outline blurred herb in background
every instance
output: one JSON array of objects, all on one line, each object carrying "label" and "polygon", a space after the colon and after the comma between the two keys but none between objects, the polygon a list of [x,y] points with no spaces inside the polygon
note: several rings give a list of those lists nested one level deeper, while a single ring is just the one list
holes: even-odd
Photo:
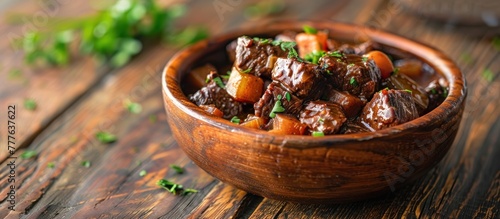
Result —
[{"label": "blurred herb in background", "polygon": [[186,11],[186,7],[182,5],[173,5],[163,9],[153,0],[117,0],[115,4],[100,10],[96,14],[78,19],[62,19],[49,30],[27,33],[19,42],[25,53],[25,61],[29,64],[40,62],[55,65],[65,65],[70,61],[71,55],[70,49],[73,42],[78,46],[80,53],[95,57],[116,67],[122,66],[129,62],[131,58],[142,50],[144,41],[163,40],[169,43],[181,46],[193,43],[208,36],[207,29],[200,27],[190,26],[181,30],[176,29],[173,24],[176,19],[184,15]]},{"label": "blurred herb in background", "polygon": [[245,8],[244,13],[247,18],[256,18],[274,15],[278,14],[284,11],[286,5],[284,0],[273,0],[265,1],[263,0],[256,3],[249,5]]}]

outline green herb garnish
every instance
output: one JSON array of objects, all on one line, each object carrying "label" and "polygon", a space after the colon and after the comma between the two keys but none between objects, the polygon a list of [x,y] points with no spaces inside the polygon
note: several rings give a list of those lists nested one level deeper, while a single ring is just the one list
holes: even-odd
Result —
[{"label": "green herb garnish", "polygon": [[304,25],[303,28],[304,32],[308,34],[317,34],[318,30],[313,27],[308,25]]},{"label": "green herb garnish", "polygon": [[362,60],[363,62],[367,62],[368,61],[368,57],[366,56],[362,56]]},{"label": "green herb garnish", "polygon": [[98,132],[97,132],[95,136],[96,136],[97,140],[101,142],[106,144],[108,143],[112,143],[116,141],[117,139],[117,137],[115,135],[108,132],[102,131]]},{"label": "green herb garnish", "polygon": [[445,87],[443,90],[443,93],[442,95],[445,99],[448,95],[448,91]]},{"label": "green herb garnish", "polygon": [[339,58],[343,58],[343,54],[339,51],[330,51],[332,52],[328,52],[327,55],[330,55],[328,56]]},{"label": "green herb garnish", "polygon": [[139,114],[142,110],[142,106],[138,103],[130,101],[131,100],[126,100],[124,103],[125,108],[130,112],[135,114]]},{"label": "green herb garnish", "polygon": [[187,188],[189,189],[184,189],[182,193],[182,195],[186,195],[192,193],[196,193],[199,191],[195,189]]},{"label": "green herb garnish", "polygon": [[403,90],[407,92],[411,94],[412,94],[412,90],[406,89]]},{"label": "green herb garnish", "polygon": [[16,79],[21,77],[22,75],[22,74],[21,70],[17,69],[13,69],[9,71],[8,76],[9,79]]},{"label": "green herb garnish", "polygon": [[274,41],[271,43],[275,46],[280,46],[280,48],[284,51],[288,51],[288,58],[295,58],[299,59],[299,61],[301,60],[299,56],[298,55],[297,51],[295,49],[296,43],[294,42],[283,41],[277,40],[279,41]]},{"label": "green herb garnish", "polygon": [[230,121],[233,123],[238,124],[240,123],[240,119],[236,116],[232,117]]},{"label": "green herb garnish", "polygon": [[291,101],[291,94],[289,92],[285,92],[285,97],[287,101]]},{"label": "green herb garnish", "polygon": [[351,63],[346,66],[351,67],[355,66],[355,64],[353,63]]},{"label": "green herb garnish", "polygon": [[499,36],[495,36],[492,40],[493,47],[498,51],[500,51],[500,38]]},{"label": "green herb garnish", "polygon": [[32,111],[36,110],[37,106],[37,104],[34,99],[29,98],[24,100],[24,108],[28,110]]},{"label": "green herb garnish", "polygon": [[47,165],[47,167],[53,169],[55,167],[55,163],[53,162],[49,162]]},{"label": "green herb garnish", "polygon": [[394,68],[393,73],[392,71],[391,75],[398,74],[399,72],[399,68]]},{"label": "green herb garnish", "polygon": [[216,85],[223,89],[225,89],[225,86],[220,77],[217,77],[212,80],[216,83]]},{"label": "green herb garnish", "polygon": [[318,64],[320,58],[324,56],[325,54],[325,52],[323,51],[316,51],[316,50],[308,54],[304,57],[305,60],[310,62],[314,64]]},{"label": "green herb garnish", "polygon": [[323,132],[321,131],[313,131],[312,134],[313,137],[321,137],[325,136]]},{"label": "green herb garnish", "polygon": [[243,73],[249,73],[252,69],[253,68],[249,68],[245,70],[240,71]]},{"label": "green herb garnish", "polygon": [[142,170],[139,172],[139,176],[144,177],[147,173],[147,171],[146,170]]},{"label": "green herb garnish", "polygon": [[154,122],[155,124],[157,120],[157,116],[154,114],[149,115],[149,119],[148,117],[150,123],[154,124]]},{"label": "green herb garnish", "polygon": [[244,13],[246,17],[253,18],[261,17],[278,14],[284,10],[286,5],[284,1],[282,0],[262,0],[248,6],[244,9]]},{"label": "green herb garnish", "polygon": [[322,124],[324,123],[324,119],[323,118],[319,118],[318,121],[321,125]]},{"label": "green herb garnish", "polygon": [[36,151],[32,150],[27,150],[25,151],[19,156],[23,159],[28,159],[36,157],[38,153]]},{"label": "green herb garnish", "polygon": [[492,82],[494,78],[494,74],[490,69],[486,69],[481,73],[483,74],[481,74],[484,79],[488,82]]},{"label": "green herb garnish", "polygon": [[173,27],[174,20],[186,13],[186,7],[181,5],[174,5],[167,8],[162,8],[153,0],[119,0],[114,4],[92,15],[78,19],[57,19],[58,25],[46,25],[52,27],[43,32],[39,31],[29,32],[17,40],[24,52],[26,63],[33,64],[39,61],[53,65],[64,65],[69,63],[71,56],[70,49],[75,43],[82,53],[108,61],[114,67],[119,67],[129,62],[131,58],[143,49],[143,42],[159,39],[163,39],[170,43],[181,45],[192,43],[208,36],[205,29],[192,26],[179,31]]},{"label": "green herb garnish", "polygon": [[91,164],[90,161],[82,161],[81,164],[81,166],[88,168],[92,165]]},{"label": "green herb garnish", "polygon": [[475,60],[474,59],[469,53],[465,53],[465,52],[461,54],[459,59],[465,63],[466,64],[473,64],[471,63]]},{"label": "green herb garnish", "polygon": [[283,96],[279,95],[278,94],[277,99],[273,108],[269,115],[271,118],[275,118],[276,114],[276,113],[280,113],[285,111],[285,109],[282,105],[281,101],[282,97]]},{"label": "green herb garnish", "polygon": [[177,173],[180,174],[184,173],[184,169],[181,167],[177,165],[173,164],[171,164],[170,167],[171,168]]},{"label": "green herb garnish", "polygon": [[262,38],[254,37],[253,40],[261,44],[268,44],[272,42],[272,40],[270,39],[264,38],[266,39]]},{"label": "green herb garnish", "polygon": [[350,82],[349,80],[350,85],[357,86],[358,86],[358,83],[354,77],[351,77]]},{"label": "green herb garnish", "polygon": [[175,195],[176,195],[178,190],[182,190],[183,188],[184,187],[180,184],[175,183],[168,180],[162,179],[161,179],[156,182],[156,184],[159,186],[165,189],[171,193]]}]

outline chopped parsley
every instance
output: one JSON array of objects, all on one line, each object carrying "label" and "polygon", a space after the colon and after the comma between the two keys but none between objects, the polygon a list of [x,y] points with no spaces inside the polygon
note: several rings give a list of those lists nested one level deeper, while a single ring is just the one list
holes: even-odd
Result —
[{"label": "chopped parsley", "polygon": [[431,91],[432,94],[436,94],[437,92],[435,88],[432,88]]},{"label": "chopped parsley", "polygon": [[183,186],[183,185],[175,183],[165,179],[161,179],[156,182],[157,185],[175,195],[179,194],[178,192],[182,192],[180,194],[185,195],[198,192],[198,190],[189,188],[184,189]]},{"label": "chopped parsley", "polygon": [[494,78],[494,73],[489,69],[485,69],[482,73],[482,77],[488,82],[492,82]]},{"label": "chopped parsley", "polygon": [[55,167],[55,163],[53,162],[49,162],[47,165],[47,167],[53,169]]},{"label": "chopped parsley", "polygon": [[500,51],[500,38],[499,36],[495,36],[492,41],[493,47],[498,51]]},{"label": "chopped parsley", "polygon": [[271,118],[275,118],[276,117],[276,113],[280,113],[285,111],[285,109],[282,105],[281,101],[282,97],[283,96],[279,95],[278,94],[277,99],[273,108],[269,115]]},{"label": "chopped parsley", "polygon": [[23,159],[28,159],[36,157],[38,153],[36,151],[32,150],[27,150],[25,151],[19,156]]},{"label": "chopped parsley", "polygon": [[240,123],[240,119],[236,116],[233,116],[230,121],[233,123],[238,124]]},{"label": "chopped parsley", "polygon": [[339,51],[338,50],[336,51],[332,51],[327,53],[327,55],[332,56],[330,57],[343,58],[343,54]]},{"label": "chopped parsley", "polygon": [[291,101],[291,94],[289,92],[285,92],[285,97],[287,101]]},{"label": "chopped parsley", "polygon": [[139,103],[133,102],[129,100],[126,100],[124,103],[125,108],[130,112],[134,114],[138,114],[142,111],[142,107]]},{"label": "chopped parsley", "polygon": [[321,131],[313,131],[312,134],[313,137],[321,137],[325,136],[323,132]]},{"label": "chopped parsley", "polygon": [[295,49],[296,43],[294,42],[282,41],[278,40],[272,42],[272,45],[276,46],[280,46],[280,48],[284,51],[288,51],[288,58],[296,58],[300,60],[301,60],[298,55],[297,51]]},{"label": "chopped parsley", "polygon": [[24,100],[24,108],[28,110],[32,111],[36,110],[37,106],[37,104],[34,99],[29,98]]},{"label": "chopped parsley", "polygon": [[117,139],[117,137],[115,135],[105,131],[99,131],[101,132],[97,132],[95,136],[96,136],[97,140],[101,142],[102,143],[112,143],[116,141]]},{"label": "chopped parsley", "polygon": [[317,34],[318,30],[313,27],[308,25],[304,25],[303,28],[303,29],[306,34]]},{"label": "chopped parsley", "polygon": [[171,168],[177,173],[180,174],[184,173],[184,169],[181,167],[177,165],[173,164],[171,164],[170,167]]},{"label": "chopped parsley", "polygon": [[357,86],[358,86],[358,83],[354,77],[351,77],[350,82],[349,80],[350,85]]},{"label": "chopped parsley", "polygon": [[90,161],[82,161],[81,166],[88,168],[92,165],[91,164]]},{"label": "chopped parsley", "polygon": [[150,123],[154,124],[154,122],[155,124],[157,120],[157,116],[154,114],[149,115],[149,119],[148,117]]},{"label": "chopped parsley", "polygon": [[225,86],[220,77],[217,77],[212,80],[216,83],[216,85],[223,89],[225,89]]},{"label": "chopped parsley", "polygon": [[351,67],[355,66],[355,64],[353,63],[351,63],[346,66]]},{"label": "chopped parsley", "polygon": [[412,90],[406,89],[403,90],[407,92],[411,94],[412,94]]},{"label": "chopped parsley", "polygon": [[366,56],[362,56],[362,60],[363,62],[367,62],[368,61],[368,57]]},{"label": "chopped parsley", "polygon": [[325,54],[325,52],[323,51],[316,51],[316,50],[308,54],[304,57],[305,60],[310,62],[314,64],[318,64],[320,58],[324,56]]},{"label": "chopped parsley", "polygon": [[144,177],[147,173],[147,171],[146,170],[142,170],[139,172],[139,176]]},{"label": "chopped parsley", "polygon": [[249,73],[252,69],[253,68],[249,68],[245,70],[240,71],[243,73]]},{"label": "chopped parsley", "polygon": [[443,93],[442,95],[445,99],[448,95],[448,89],[444,88],[446,89],[443,89]]},{"label": "chopped parsley", "polygon": [[400,73],[399,72],[399,68],[394,68],[394,71],[390,74],[392,75]]},{"label": "chopped parsley", "polygon": [[272,41],[271,39],[267,39],[266,37],[266,39],[255,37],[254,36],[253,40],[261,44],[268,44],[272,42]]}]

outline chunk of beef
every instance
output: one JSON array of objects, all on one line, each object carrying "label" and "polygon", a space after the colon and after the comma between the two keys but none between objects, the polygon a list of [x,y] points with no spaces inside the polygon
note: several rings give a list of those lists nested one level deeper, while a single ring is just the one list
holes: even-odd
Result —
[{"label": "chunk of beef", "polygon": [[426,113],[431,111],[442,103],[446,98],[448,94],[448,88],[442,85],[443,84],[439,82],[439,79],[435,79],[437,80],[432,81],[425,89],[429,99],[429,103],[427,108],[425,112]]},{"label": "chunk of beef", "polygon": [[223,118],[228,119],[241,113],[243,108],[242,103],[235,101],[226,91],[226,90],[220,87],[213,81],[212,81],[192,95],[189,96],[189,99],[197,105],[208,105],[213,104],[215,107],[223,112]]},{"label": "chunk of beef", "polygon": [[370,130],[363,125],[358,122],[360,121],[354,120],[350,121],[349,119],[341,128],[340,133],[345,134],[358,133],[365,132],[369,132]]},{"label": "chunk of beef", "polygon": [[326,55],[319,59],[319,65],[332,75],[329,78],[330,83],[337,89],[341,91],[345,91],[353,95],[357,96],[364,101],[371,99],[372,95],[379,89],[380,79],[380,71],[373,60],[367,60],[358,55],[348,54],[344,54],[340,57],[336,55]]},{"label": "chunk of beef", "polygon": [[285,58],[278,58],[272,71],[272,79],[278,82],[293,94],[300,98],[308,100],[313,99],[317,99],[321,96],[321,92],[326,84],[326,80],[323,75],[324,71],[317,65],[310,63],[301,62],[295,59]]},{"label": "chunk of beef", "polygon": [[336,103],[340,105],[343,109],[345,114],[348,118],[353,118],[357,116],[363,107],[365,103],[361,99],[346,92],[342,92],[335,89],[331,89],[324,95],[324,99],[329,101],[330,102]]},{"label": "chunk of beef", "polygon": [[[285,88],[281,87],[279,83],[274,81],[267,88],[260,100],[254,104],[255,114],[256,116],[261,117],[268,119],[271,112],[275,104],[278,99],[278,95],[282,96],[281,97],[281,103],[286,112],[282,113],[296,114],[300,112],[302,106],[303,100],[297,97],[289,92],[289,95],[285,94],[288,92]],[[288,95],[290,97],[290,101],[286,100]]]},{"label": "chunk of beef", "polygon": [[360,116],[360,122],[372,131],[380,130],[385,128],[390,127],[410,121],[417,118],[419,115],[414,100],[409,92],[400,90],[391,90],[385,89],[375,94],[370,102],[366,104]]},{"label": "chunk of beef", "polygon": [[382,84],[386,87],[390,89],[401,90],[406,90],[411,92],[411,96],[414,98],[416,105],[418,111],[421,116],[428,107],[429,101],[428,96],[424,88],[420,86],[417,82],[413,81],[410,77],[404,74],[400,73],[396,73],[385,79]]},{"label": "chunk of beef", "polygon": [[308,126],[311,131],[317,131],[322,132],[325,134],[334,134],[338,132],[343,124],[347,120],[341,106],[335,103],[331,103],[323,101],[311,101],[301,112],[299,117],[300,121]]},{"label": "chunk of beef", "polygon": [[235,59],[234,65],[242,71],[250,71],[247,73],[250,73],[260,77],[261,76],[267,78],[271,78],[271,73],[276,57],[287,57],[288,51],[282,50],[279,46],[275,46],[271,44],[271,40],[255,40],[245,36],[243,37],[239,37],[237,40]]}]

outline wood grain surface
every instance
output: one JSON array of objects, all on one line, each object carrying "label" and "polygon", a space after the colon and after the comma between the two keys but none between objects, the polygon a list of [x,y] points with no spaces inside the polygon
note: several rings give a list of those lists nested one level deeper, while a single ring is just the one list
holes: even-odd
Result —
[{"label": "wood grain surface", "polygon": [[[336,20],[373,26],[431,45],[441,50],[455,61],[467,77],[468,97],[461,125],[456,138],[448,153],[436,167],[416,182],[384,197],[353,203],[329,205],[305,205],[272,200],[249,194],[218,181],[193,164],[176,144],[167,125],[161,94],[160,76],[162,67],[178,49],[166,46],[149,46],[126,67],[111,71],[95,64],[92,60],[78,59],[63,68],[27,68],[22,63],[22,54],[13,51],[8,40],[0,41],[0,140],[0,217],[15,218],[266,218],[437,218],[498,218],[500,201],[500,166],[497,159],[500,155],[499,140],[500,126],[499,89],[500,55],[499,46],[493,45],[493,38],[500,36],[488,28],[455,26],[407,13],[396,1],[347,1],[294,1],[287,1],[286,9],[277,16],[290,19]],[[252,1],[217,1],[188,1],[188,14],[178,24],[204,24],[214,35],[264,19],[246,19],[243,10]],[[38,157],[26,160],[16,159],[16,211],[8,211],[7,193],[9,192],[6,128],[7,107],[10,103],[18,106],[18,151],[16,155],[27,149],[38,151]],[[0,27],[2,39],[8,39],[9,32],[21,33],[26,20],[17,25],[9,24],[5,15],[13,13],[25,13],[31,16],[42,9],[40,1],[26,1],[0,3]],[[55,16],[77,16],[93,11],[87,1],[59,1],[63,4]],[[200,191],[186,196],[175,196],[156,186],[155,182],[163,177]],[[118,141],[111,144],[100,144],[93,135],[101,129],[118,135]],[[138,114],[129,113],[122,105],[126,98],[140,103],[144,109]],[[214,8],[214,2],[235,3],[220,19]],[[24,110],[22,106],[25,98],[34,98],[39,106],[35,111]],[[185,173],[179,175],[169,167],[170,163],[186,167]],[[490,83],[481,74],[488,68],[496,75]],[[9,78],[12,69],[21,69],[22,77]],[[90,161],[91,165],[87,168],[81,165],[81,161]],[[141,170],[148,171],[144,177],[138,176]],[[48,162],[54,162],[55,168],[47,168]]]}]

